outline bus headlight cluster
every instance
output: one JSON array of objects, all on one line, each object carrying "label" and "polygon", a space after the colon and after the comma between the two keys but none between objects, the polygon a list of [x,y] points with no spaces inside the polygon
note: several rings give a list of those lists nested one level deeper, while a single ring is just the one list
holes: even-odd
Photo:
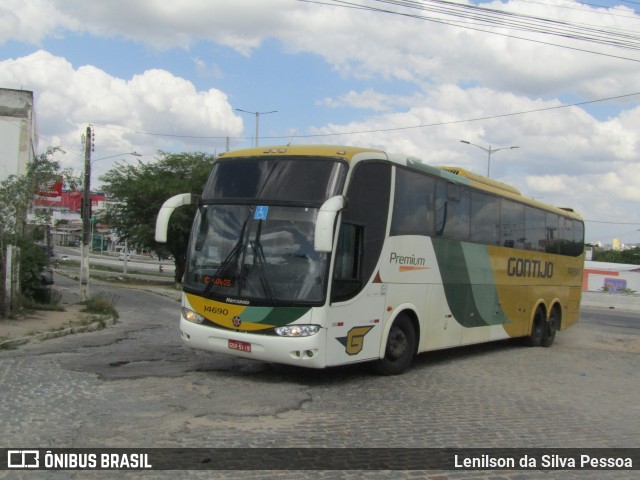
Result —
[{"label": "bus headlight cluster", "polygon": [[194,311],[184,307],[182,309],[182,317],[186,320],[197,324],[201,324],[204,322],[205,318]]},{"label": "bus headlight cluster", "polygon": [[317,333],[321,328],[317,325],[289,325],[285,326],[275,328],[275,331],[279,336],[290,337],[302,337],[311,336]]}]

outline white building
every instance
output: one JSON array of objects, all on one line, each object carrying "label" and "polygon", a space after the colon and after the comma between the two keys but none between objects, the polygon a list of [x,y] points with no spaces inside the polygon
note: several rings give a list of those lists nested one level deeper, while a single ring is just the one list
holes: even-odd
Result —
[{"label": "white building", "polygon": [[590,261],[586,261],[585,266],[583,282],[583,291],[606,291],[610,293],[636,292],[640,292],[640,265],[622,264]]},{"label": "white building", "polygon": [[4,180],[11,175],[22,175],[26,173],[28,164],[36,157],[37,147],[37,137],[36,118],[34,106],[33,92],[24,90],[16,90],[0,88],[0,145],[2,145],[2,155],[0,155],[0,180]]}]

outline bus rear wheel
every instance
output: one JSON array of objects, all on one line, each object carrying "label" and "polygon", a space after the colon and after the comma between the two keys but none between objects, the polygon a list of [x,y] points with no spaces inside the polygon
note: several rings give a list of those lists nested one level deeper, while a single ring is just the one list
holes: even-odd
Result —
[{"label": "bus rear wheel", "polygon": [[402,373],[410,366],[416,351],[416,332],[410,319],[406,314],[401,314],[395,320],[389,332],[386,345],[384,357],[378,360],[374,363],[374,370],[381,375],[396,375]]},{"label": "bus rear wheel", "polygon": [[551,312],[549,318],[545,323],[545,327],[543,333],[541,344],[544,347],[548,347],[552,345],[554,341],[558,327],[559,321],[559,316],[558,312],[555,307]]},{"label": "bus rear wheel", "polygon": [[545,318],[546,317],[542,308],[538,307],[534,316],[532,327],[530,335],[526,338],[526,342],[528,346],[536,347],[541,346],[544,334],[546,321]]}]

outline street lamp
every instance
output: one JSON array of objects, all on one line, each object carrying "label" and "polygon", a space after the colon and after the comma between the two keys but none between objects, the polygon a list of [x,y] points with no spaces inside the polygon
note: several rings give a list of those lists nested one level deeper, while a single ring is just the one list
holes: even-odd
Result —
[{"label": "street lamp", "polygon": [[259,116],[262,115],[274,113],[276,113],[279,111],[257,112],[252,112],[237,108],[236,109],[236,110],[244,113],[252,114],[256,116],[255,137],[255,146],[258,147],[259,143]]},{"label": "street lamp", "polygon": [[[91,206],[90,186],[91,182],[91,167],[92,161],[91,156],[93,140],[92,130],[90,126],[86,129],[86,136],[82,136],[85,148],[84,183],[84,191],[82,207],[82,227],[83,229],[81,255],[80,282],[80,294],[82,302],[88,301],[89,296],[88,288],[89,280],[89,255],[91,232],[90,214]],[[119,154],[113,155],[93,160],[93,162],[124,155],[143,156],[136,152],[126,152]]]},{"label": "street lamp", "polygon": [[460,142],[466,144],[475,146],[479,148],[488,153],[487,177],[490,178],[491,155],[496,152],[507,149],[516,149],[520,146],[515,146],[505,147],[494,149],[490,146],[487,148],[480,146],[465,140],[460,140]]}]

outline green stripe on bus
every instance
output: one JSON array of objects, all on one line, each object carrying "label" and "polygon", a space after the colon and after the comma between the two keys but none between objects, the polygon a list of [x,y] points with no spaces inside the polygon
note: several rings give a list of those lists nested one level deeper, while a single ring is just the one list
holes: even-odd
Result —
[{"label": "green stripe on bus", "polygon": [[485,246],[456,241],[433,238],[433,245],[443,283],[445,294],[449,308],[457,322],[467,328],[510,323],[499,304],[499,300],[489,257]]},{"label": "green stripe on bus", "polygon": [[299,319],[312,309],[309,307],[276,307],[261,321],[276,326],[282,326],[287,325]]}]

